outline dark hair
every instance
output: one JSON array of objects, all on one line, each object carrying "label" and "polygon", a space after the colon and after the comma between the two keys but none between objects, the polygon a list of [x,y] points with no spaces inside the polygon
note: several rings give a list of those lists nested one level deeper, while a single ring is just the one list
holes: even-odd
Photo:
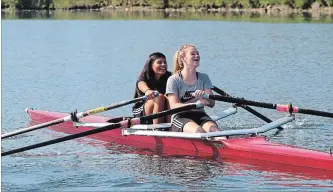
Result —
[{"label": "dark hair", "polygon": [[152,64],[156,61],[155,60],[162,58],[166,59],[166,57],[163,53],[157,52],[153,52],[155,53],[150,54],[147,60],[146,61],[144,66],[138,78],[136,83],[136,87],[135,91],[134,98],[136,98],[139,96],[138,91],[139,91],[137,87],[139,81],[141,81],[144,79],[145,79],[148,86],[148,87],[153,88],[157,87],[156,86],[155,74],[152,68]]},{"label": "dark hair", "polygon": [[153,52],[155,53],[150,54],[147,60],[146,61],[144,66],[139,76],[139,80],[143,74],[143,76],[145,76],[148,81],[148,86],[151,86],[151,82],[155,80],[155,74],[152,68],[152,64],[156,61],[155,60],[162,58],[166,59],[166,57],[163,53],[157,52]]}]

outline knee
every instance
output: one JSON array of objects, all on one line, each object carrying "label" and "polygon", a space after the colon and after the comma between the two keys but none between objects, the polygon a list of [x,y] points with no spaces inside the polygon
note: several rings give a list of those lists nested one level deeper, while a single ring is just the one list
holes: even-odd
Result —
[{"label": "knee", "polygon": [[209,128],[209,132],[216,132],[221,130],[217,127],[215,126],[210,126]]},{"label": "knee", "polygon": [[164,95],[162,94],[160,92],[158,96],[154,98],[154,102],[160,104],[164,104],[166,99]]},{"label": "knee", "polygon": [[205,133],[206,132],[202,127],[198,127],[196,131],[196,133]]}]

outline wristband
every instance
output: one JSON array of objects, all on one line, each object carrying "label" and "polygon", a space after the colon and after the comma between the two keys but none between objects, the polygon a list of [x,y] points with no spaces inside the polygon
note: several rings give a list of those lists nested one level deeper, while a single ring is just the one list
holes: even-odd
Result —
[{"label": "wristband", "polygon": [[152,90],[151,89],[147,89],[144,93],[145,94],[148,90]]}]

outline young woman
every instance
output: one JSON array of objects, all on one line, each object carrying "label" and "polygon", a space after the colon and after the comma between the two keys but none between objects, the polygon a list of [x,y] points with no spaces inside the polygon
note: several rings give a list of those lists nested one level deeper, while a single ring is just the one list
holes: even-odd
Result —
[{"label": "young woman", "polygon": [[[171,72],[167,71],[167,63],[165,55],[159,52],[154,53],[150,54],[145,64],[143,69],[140,74],[136,83],[136,87],[135,91],[134,98],[140,97],[145,95],[150,99],[145,102],[137,102],[133,107],[133,116],[138,117],[148,115],[162,111],[168,108],[168,104],[167,100],[164,95],[165,94],[167,79],[171,76]],[[150,124],[155,123],[153,124],[163,123],[167,120],[163,117],[154,120],[145,122],[146,124]],[[154,92],[155,90],[159,92],[159,96],[154,98]]]},{"label": "young woman", "polygon": [[[196,69],[199,65],[200,61],[200,56],[198,51],[194,45],[183,45],[176,53],[174,59],[174,66],[173,75],[167,80],[166,94],[171,108],[176,108],[190,102],[197,102],[199,99],[205,106],[214,107],[215,103],[213,100],[200,98],[203,94],[212,94],[212,90],[213,86],[210,79],[207,74],[197,72]],[[172,131],[198,133],[219,131],[216,123],[207,115],[203,109],[199,110],[193,110],[179,113],[174,115],[172,119]]]}]

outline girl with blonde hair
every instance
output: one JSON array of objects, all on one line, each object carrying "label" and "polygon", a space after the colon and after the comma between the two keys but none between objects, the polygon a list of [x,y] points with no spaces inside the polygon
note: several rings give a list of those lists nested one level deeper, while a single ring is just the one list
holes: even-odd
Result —
[{"label": "girl with blonde hair", "polygon": [[[175,108],[183,106],[186,103],[199,101],[209,107],[214,107],[215,101],[208,99],[200,98],[204,94],[212,94],[213,85],[208,75],[204,73],[198,72],[196,70],[200,63],[200,57],[199,52],[194,45],[185,44],[176,53],[174,57],[174,64],[173,75],[168,79],[166,87],[166,93],[169,102],[170,108]],[[203,109],[183,112],[175,114],[172,119],[172,131],[198,133],[219,131],[217,124],[209,117]]]}]

